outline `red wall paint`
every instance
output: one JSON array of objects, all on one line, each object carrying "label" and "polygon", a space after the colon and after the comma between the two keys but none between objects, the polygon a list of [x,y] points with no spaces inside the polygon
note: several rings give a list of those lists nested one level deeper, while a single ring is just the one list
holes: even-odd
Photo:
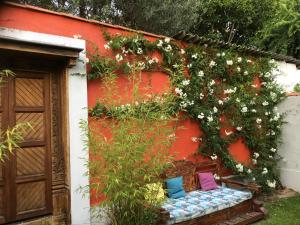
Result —
[{"label": "red wall paint", "polygon": [[[5,5],[0,8],[0,27],[5,27],[43,33],[72,37],[76,34],[80,34],[83,39],[87,41],[87,51],[92,51],[94,46],[98,46],[100,53],[106,55],[111,54],[103,46],[106,42],[103,37],[101,28],[105,28],[109,33],[114,34],[118,33],[123,34],[130,33],[126,30],[114,27],[105,27],[105,26],[75,19],[70,17],[48,13],[34,9],[30,9],[12,5]],[[192,141],[192,137],[199,137],[201,133],[196,122],[188,119],[179,123],[182,127],[175,132],[176,140],[171,150],[172,152],[176,153],[176,159],[181,159],[185,158],[200,161],[211,160],[200,156],[195,157],[193,156],[198,147],[198,143]],[[147,94],[155,94],[165,92],[169,87],[169,81],[167,75],[163,73],[158,72],[154,73],[142,73],[143,81],[139,92]],[[239,140],[229,146],[229,151],[236,160],[248,164],[250,157],[249,149],[244,145],[243,140]],[[97,99],[106,97],[101,86],[101,81],[98,80],[88,81],[88,104],[90,108],[96,103]],[[117,82],[119,89],[119,93],[122,97],[122,105],[130,100],[130,94],[133,90],[128,86],[129,82],[125,77],[120,77]],[[145,85],[150,83],[153,88],[149,91],[144,89]],[[97,202],[97,198],[91,197],[91,203],[94,204]],[[155,37],[146,35],[146,38],[153,41]],[[220,132],[224,135],[224,127]],[[259,85],[259,80],[254,82]],[[226,128],[228,132],[231,128]]]}]

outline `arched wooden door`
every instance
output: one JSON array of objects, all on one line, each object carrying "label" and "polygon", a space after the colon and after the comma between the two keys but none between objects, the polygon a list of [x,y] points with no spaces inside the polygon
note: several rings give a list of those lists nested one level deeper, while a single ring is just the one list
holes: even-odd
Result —
[{"label": "arched wooden door", "polygon": [[24,140],[20,145],[20,149],[17,149],[14,154],[10,156],[0,170],[0,224],[27,219],[52,213],[51,168],[51,124],[50,83],[50,73],[42,72],[15,70],[15,76],[8,79],[1,89],[0,113],[1,125],[2,130],[12,127],[17,123],[28,122],[32,125],[33,129],[28,131],[24,138]]}]

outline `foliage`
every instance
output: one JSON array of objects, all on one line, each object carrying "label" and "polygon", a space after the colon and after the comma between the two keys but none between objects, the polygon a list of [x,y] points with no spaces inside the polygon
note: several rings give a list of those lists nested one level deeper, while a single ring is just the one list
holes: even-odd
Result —
[{"label": "foliage", "polygon": [[[139,93],[133,91],[131,102],[125,105],[117,106],[118,100],[114,98],[113,94],[108,94],[109,98],[97,103],[95,107],[89,112],[92,117],[89,121],[89,126],[84,122],[81,124],[89,151],[91,159],[87,163],[91,181],[91,186],[86,187],[88,192],[90,188],[93,193],[105,196],[105,200],[99,204],[107,209],[111,220],[111,224],[117,225],[132,224],[155,224],[158,209],[162,203],[160,198],[153,198],[154,193],[158,195],[161,193],[151,191],[151,198],[149,198],[149,187],[156,183],[161,182],[161,175],[165,168],[171,164],[172,157],[168,151],[173,141],[174,124],[177,119],[172,117],[177,114],[177,110],[170,112],[174,104],[173,95],[166,93],[162,96],[152,95],[145,99],[140,98]],[[102,66],[98,67],[94,61],[95,68],[108,72],[100,76],[106,88],[106,92],[114,91],[117,87],[113,81],[116,77],[109,68],[102,70]],[[127,75],[134,90],[138,89],[140,82],[140,70],[134,69]],[[107,75],[110,79],[105,79]],[[106,61],[111,60],[102,59]]]},{"label": "foliage", "polygon": [[28,127],[32,129],[31,125],[28,123],[19,123],[13,127],[1,133],[1,137],[2,141],[0,143],[0,163],[1,161],[3,162],[7,157],[8,159],[10,153],[11,155],[15,149],[19,148],[19,143],[23,141],[24,139],[24,134],[28,131]]},{"label": "foliage", "polygon": [[296,58],[300,58],[300,0],[282,0],[278,11],[272,20],[269,21],[260,32],[257,33],[256,38],[256,42],[261,48],[283,54],[290,55]]},{"label": "foliage", "polygon": [[300,83],[298,83],[294,86],[293,90],[296,92],[300,92]]},{"label": "foliage", "polygon": [[273,202],[267,204],[266,207],[268,209],[269,215],[270,215],[268,219],[261,222],[257,223],[257,225],[280,225],[284,224],[293,225],[299,225],[300,223],[299,211],[300,209],[300,196],[295,196],[297,197],[291,197],[287,198],[279,199]]},{"label": "foliage", "polygon": [[212,0],[208,1],[199,1],[198,14],[197,22],[193,26],[191,30],[194,33],[207,37],[215,39],[220,39],[230,43],[232,41],[237,43],[248,44],[250,43],[250,38],[258,31],[262,28],[264,23],[274,16],[278,1],[276,0]]},{"label": "foliage", "polygon": [[[26,132],[28,128],[32,128],[30,124],[28,123],[19,123],[13,127],[8,129],[5,131],[1,131],[0,138],[1,138],[0,147],[0,162],[2,162],[17,148],[19,148],[18,144],[22,141],[23,141],[23,136]],[[10,70],[5,69],[0,71],[0,87],[5,84],[5,79],[10,76],[14,76],[14,73]]]},{"label": "foliage", "polygon": [[[119,76],[119,72],[125,65],[133,65],[137,63],[146,65],[153,61],[153,52],[159,52],[162,56],[162,60],[157,62],[156,68],[162,67],[169,75],[174,92],[172,113],[176,109],[183,111],[191,118],[197,121],[202,132],[201,137],[194,137],[194,141],[199,141],[199,152],[203,155],[210,157],[214,160],[221,159],[224,165],[239,174],[245,176],[263,186],[266,192],[278,185],[279,180],[276,168],[277,162],[280,158],[277,153],[277,145],[280,141],[281,127],[283,123],[283,116],[278,113],[275,106],[286,96],[283,91],[275,82],[273,73],[275,65],[274,60],[263,58],[250,58],[244,55],[240,55],[230,49],[222,51],[204,46],[189,46],[184,50],[168,38],[151,42],[140,36],[125,36],[117,35],[112,37],[106,35],[107,40],[106,49],[111,49],[115,55],[115,59],[111,58],[114,63],[114,75]],[[251,153],[252,161],[245,165],[235,161],[228,152],[228,147],[239,140],[243,140]],[[112,111],[109,107],[97,105],[91,112],[99,111],[110,116],[119,115],[116,111]],[[97,58],[92,67],[92,74],[100,73],[102,78],[107,75],[101,71],[97,71],[97,64],[105,59]],[[138,106],[133,106],[138,113],[134,116],[142,114]],[[145,66],[141,66],[138,70],[145,70]]]}]

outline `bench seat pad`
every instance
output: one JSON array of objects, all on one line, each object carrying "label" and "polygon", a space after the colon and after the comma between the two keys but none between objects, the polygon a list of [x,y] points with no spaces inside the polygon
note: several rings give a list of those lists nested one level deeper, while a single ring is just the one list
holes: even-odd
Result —
[{"label": "bench seat pad", "polygon": [[218,187],[217,189],[208,191],[204,191],[198,190],[190,192],[184,197],[176,199],[167,199],[161,207],[170,212],[170,219],[167,224],[169,225],[189,220],[209,214],[223,209],[231,207],[240,203],[244,201],[252,198],[252,193],[247,191],[242,191],[225,187]]}]

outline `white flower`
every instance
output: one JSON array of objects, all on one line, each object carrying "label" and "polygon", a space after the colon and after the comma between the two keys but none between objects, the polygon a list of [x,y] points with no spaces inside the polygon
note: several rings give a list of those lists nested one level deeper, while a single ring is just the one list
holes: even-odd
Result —
[{"label": "white flower", "polygon": [[171,39],[168,37],[167,37],[163,40],[167,43],[169,43]]},{"label": "white flower", "polygon": [[201,112],[198,116],[199,119],[203,119],[204,118],[204,114],[202,113]]},{"label": "white flower", "polygon": [[256,123],[260,124],[262,121],[262,119],[258,118],[256,119]]},{"label": "white flower", "polygon": [[257,164],[257,160],[256,159],[252,159],[253,164],[256,165]]},{"label": "white flower", "polygon": [[191,138],[192,142],[198,142],[199,137],[198,139],[198,137],[193,137]]},{"label": "white flower", "polygon": [[242,60],[241,56],[240,58],[239,56],[237,59],[238,62],[241,62]]},{"label": "white flower", "polygon": [[221,56],[225,56],[225,52],[222,52]]},{"label": "white flower", "polygon": [[213,156],[210,156],[212,160],[215,160],[219,157],[215,154],[211,155]]},{"label": "white flower", "polygon": [[239,67],[237,67],[237,71],[240,72],[241,70],[241,68]]},{"label": "white flower", "polygon": [[158,47],[162,47],[163,43],[162,39],[161,41],[160,39],[159,42],[157,44]]},{"label": "white flower", "polygon": [[275,63],[275,61],[276,60],[272,59],[268,62],[271,63]]},{"label": "white flower", "polygon": [[109,43],[105,43],[107,44],[104,44],[104,48],[106,49],[110,49],[110,47]]},{"label": "white flower", "polygon": [[185,50],[183,49],[180,50],[181,54],[185,54]]},{"label": "white flower", "polygon": [[225,132],[226,136],[228,136],[232,134],[234,132],[230,131],[228,133],[226,129]]},{"label": "white flower", "polygon": [[258,85],[256,84],[252,84],[254,85],[250,85],[254,88],[258,87]]},{"label": "white flower", "polygon": [[218,111],[217,107],[213,107],[214,114],[215,113],[219,112]]},{"label": "white flower", "polygon": [[273,156],[271,155],[268,156],[270,157],[268,158],[273,159]]},{"label": "white flower", "polygon": [[212,60],[211,62],[210,60],[209,67],[214,67],[216,64],[216,62]]},{"label": "white flower", "polygon": [[260,156],[259,153],[255,152],[253,154],[255,159],[256,159]]},{"label": "white flower", "polygon": [[275,153],[277,150],[276,148],[271,148],[270,151]]},{"label": "white flower", "polygon": [[257,125],[257,126],[260,130],[262,127],[261,125]]},{"label": "white flower", "polygon": [[268,173],[268,169],[267,168],[263,168],[262,174],[264,175]]},{"label": "white flower", "polygon": [[203,77],[204,75],[204,73],[201,69],[198,73],[199,78],[200,77]]},{"label": "white flower", "polygon": [[137,54],[142,54],[143,52],[144,51],[140,48],[137,49]]},{"label": "white flower", "polygon": [[175,88],[175,93],[181,95],[182,95],[183,91],[179,88]]},{"label": "white flower", "polygon": [[220,176],[216,174],[214,174],[215,181],[216,180],[220,180]]},{"label": "white flower", "polygon": [[248,59],[247,62],[250,63],[253,61]]},{"label": "white flower", "polygon": [[218,100],[218,104],[221,105],[223,105],[223,101],[222,100]]},{"label": "white flower", "polygon": [[257,109],[255,109],[250,110],[254,113],[258,112],[255,110]]},{"label": "white flower", "polygon": [[119,62],[123,60],[123,56],[119,54],[118,53],[115,57],[117,61],[118,62]]},{"label": "white flower", "polygon": [[248,111],[248,109],[245,105],[244,108],[243,106],[241,112],[244,113]]},{"label": "white flower", "polygon": [[213,80],[211,80],[209,84],[211,86],[215,84],[215,81]]},{"label": "white flower", "polygon": [[238,98],[236,98],[236,102],[239,103],[240,101],[240,99]]},{"label": "white flower", "polygon": [[233,61],[232,60],[228,60],[226,61],[227,65],[233,65]]},{"label": "white flower", "polygon": [[169,135],[168,138],[175,138],[176,137],[175,133],[173,133]]},{"label": "white flower", "polygon": [[172,47],[173,46],[169,45],[164,49],[168,52],[172,51]]},{"label": "white flower", "polygon": [[191,57],[194,59],[197,59],[198,55],[196,52],[195,55],[194,53]]},{"label": "white flower", "polygon": [[76,39],[81,39],[83,37],[79,34],[76,34],[72,36]]},{"label": "white flower", "polygon": [[271,74],[272,73],[268,72],[263,75],[267,78],[271,76]]},{"label": "white flower", "polygon": [[266,101],[265,101],[261,104],[264,106],[266,106],[270,104]]},{"label": "white flower", "polygon": [[185,86],[189,85],[190,81],[191,80],[184,80],[183,79],[182,84]]},{"label": "white flower", "polygon": [[200,93],[199,98],[202,99],[203,99],[204,95],[203,93]]},{"label": "white flower", "polygon": [[252,171],[253,170],[249,169],[248,168],[247,173],[251,174],[249,173],[252,173]]},{"label": "white flower", "polygon": [[239,172],[243,172],[244,168],[243,165],[239,163],[239,164],[236,165],[236,167]]},{"label": "white flower", "polygon": [[241,131],[242,129],[242,127],[236,127],[236,130]]},{"label": "white flower", "polygon": [[186,108],[187,106],[187,102],[184,102],[184,101],[180,103],[180,105],[182,108]]},{"label": "white flower", "polygon": [[235,86],[233,89],[226,89],[224,90],[224,94],[228,94],[235,93],[237,89]]},{"label": "white flower", "polygon": [[216,56],[219,57],[222,55],[219,53],[217,53]]},{"label": "white flower", "polygon": [[254,177],[251,179],[254,181],[257,179]]},{"label": "white flower", "polygon": [[248,71],[244,71],[244,75],[248,75]]},{"label": "white flower", "polygon": [[192,64],[188,64],[187,67],[187,68],[191,68],[192,66]]},{"label": "white flower", "polygon": [[212,116],[208,116],[208,118],[207,116],[208,122],[212,122],[213,121],[213,117]]},{"label": "white flower", "polygon": [[273,180],[273,182],[269,181],[271,180],[266,180],[268,181],[266,182],[269,187],[271,188],[275,188],[276,186],[276,180]]}]

